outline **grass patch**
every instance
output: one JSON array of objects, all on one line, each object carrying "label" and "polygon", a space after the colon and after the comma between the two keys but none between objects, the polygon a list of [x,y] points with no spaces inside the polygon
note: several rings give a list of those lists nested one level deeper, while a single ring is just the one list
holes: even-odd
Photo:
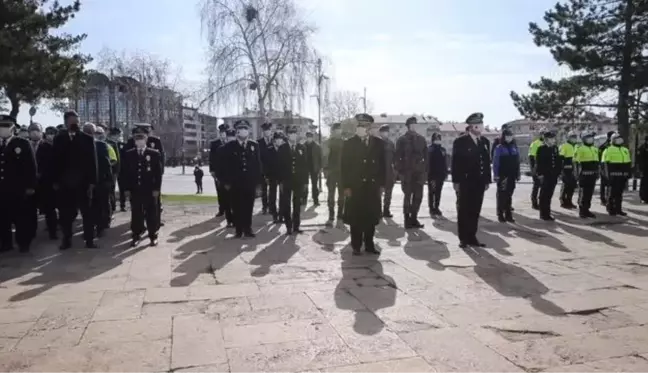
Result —
[{"label": "grass patch", "polygon": [[184,194],[186,195],[178,194],[172,194],[168,195],[163,193],[162,198],[162,202],[176,203],[199,204],[212,204],[218,202],[218,196],[211,196],[192,194]]}]

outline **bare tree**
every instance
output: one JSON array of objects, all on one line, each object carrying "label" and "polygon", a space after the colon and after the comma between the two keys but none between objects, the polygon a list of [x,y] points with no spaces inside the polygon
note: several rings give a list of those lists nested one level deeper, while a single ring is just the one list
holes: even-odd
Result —
[{"label": "bare tree", "polygon": [[314,73],[317,56],[311,46],[311,38],[315,31],[314,27],[304,20],[304,16],[297,8],[294,0],[202,0],[202,22],[209,46],[207,71],[209,76],[204,103],[225,105],[254,94],[260,117],[265,116],[266,108],[272,110],[274,99],[288,95],[301,99],[305,97],[307,89],[315,82]]},{"label": "bare tree", "polygon": [[4,89],[0,89],[0,112],[4,112],[8,110],[7,104],[9,103],[4,92]]},{"label": "bare tree", "polygon": [[[335,91],[330,98],[323,101],[322,109],[323,113],[323,123],[330,125],[336,122],[341,122],[347,119],[351,119],[357,114],[364,112],[364,99],[358,92],[352,91]],[[373,109],[373,104],[367,100],[367,112],[371,112]]]}]

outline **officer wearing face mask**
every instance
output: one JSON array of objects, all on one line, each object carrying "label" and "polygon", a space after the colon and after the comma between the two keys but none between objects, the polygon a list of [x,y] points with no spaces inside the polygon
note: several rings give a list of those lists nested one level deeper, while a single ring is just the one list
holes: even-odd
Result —
[{"label": "officer wearing face mask", "polygon": [[37,168],[32,148],[27,140],[13,136],[16,123],[13,117],[6,115],[0,115],[0,246],[0,252],[13,250],[12,224],[15,228],[15,239],[21,252],[28,252],[34,236],[34,222],[36,218],[36,211],[32,201],[37,185]]},{"label": "officer wearing face mask", "polygon": [[536,172],[536,161],[537,151],[540,146],[544,144],[543,134],[547,131],[543,129],[540,132],[540,136],[531,143],[529,147],[528,154],[529,162],[531,170],[533,181],[532,189],[530,198],[531,200],[532,208],[538,210],[538,196],[540,188],[540,183],[537,177]]},{"label": "officer wearing face mask", "polygon": [[414,116],[406,120],[407,132],[397,140],[395,156],[396,169],[401,178],[401,185],[404,195],[403,209],[404,217],[404,224],[406,229],[417,228],[421,228],[424,226],[418,220],[418,214],[422,200],[423,194],[423,186],[427,182],[428,160],[428,151],[426,139],[415,131],[414,125],[418,122]]},{"label": "officer wearing face mask", "polygon": [[218,184],[220,188],[219,195],[219,202],[223,209],[227,224],[227,228],[233,228],[235,222],[232,204],[232,194],[231,190],[227,189],[224,182],[226,178],[225,174],[228,170],[228,166],[224,163],[226,159],[225,152],[229,150],[225,145],[236,141],[236,130],[229,128],[227,128],[225,132],[225,138],[223,146],[217,148],[216,162],[214,170],[214,174],[218,181]]},{"label": "officer wearing face mask", "polygon": [[124,180],[124,194],[130,199],[131,211],[131,227],[132,239],[131,246],[135,247],[140,244],[143,233],[147,231],[151,246],[158,246],[158,232],[160,227],[159,214],[159,203],[162,180],[162,166],[160,151],[147,147],[148,139],[148,131],[146,127],[138,126],[132,130],[134,148],[129,149],[124,155],[122,169]]},{"label": "officer wearing face mask", "polygon": [[578,181],[579,189],[578,201],[579,211],[580,218],[595,218],[595,215],[590,211],[592,198],[599,173],[599,149],[594,145],[595,133],[591,132],[583,132],[581,136],[583,144],[577,147],[573,158],[574,168],[574,174]]},{"label": "officer wearing face mask", "polygon": [[80,210],[83,220],[83,237],[86,248],[96,248],[94,226],[91,211],[91,203],[98,180],[97,158],[94,137],[82,132],[80,127],[78,114],[73,111],[68,111],[63,115],[68,129],[60,131],[54,139],[53,148],[53,157],[51,171],[51,179],[57,194],[57,200],[59,204],[59,213],[60,225],[63,237],[60,249],[65,250],[72,248],[73,224]]},{"label": "officer wearing face mask", "polygon": [[[268,153],[274,146],[272,132],[272,123],[266,122],[261,125],[262,133],[262,137],[257,140],[258,144],[259,144],[262,167],[264,174],[262,178],[261,185],[262,214],[268,214],[268,198],[269,180],[265,172],[268,167],[269,169],[269,157]],[[276,216],[276,211],[271,210],[270,213]]]},{"label": "officer wearing face mask", "polygon": [[390,211],[393,189],[396,177],[395,162],[396,158],[395,157],[396,150],[394,142],[391,140],[389,135],[390,131],[389,125],[384,125],[379,128],[379,136],[384,141],[385,147],[385,165],[386,169],[385,180],[385,188],[384,190],[382,215],[385,219],[394,217]]},{"label": "officer wearing face mask", "polygon": [[[341,123],[333,123],[331,126],[331,136],[328,143],[329,150],[325,170],[326,181],[328,193],[327,200],[328,210],[329,216],[326,225],[331,228],[336,217],[339,223],[343,220],[343,214],[344,200],[341,183],[341,174],[340,176],[342,149],[344,142],[342,135]],[[337,194],[337,215],[335,210],[336,200],[335,199]]]},{"label": "officer wearing face mask", "polygon": [[447,154],[446,150],[442,145],[441,136],[438,132],[434,132],[431,138],[431,143],[428,150],[429,167],[428,172],[428,205],[431,217],[443,215],[439,207],[443,185],[448,173],[447,168]]},{"label": "officer wearing face mask", "polygon": [[551,213],[551,201],[560,175],[562,170],[561,158],[556,143],[555,133],[549,131],[544,134],[544,144],[539,147],[536,156],[536,174],[540,183],[539,207],[540,215],[540,219],[547,221],[551,221],[555,220]]},{"label": "officer wearing face mask", "polygon": [[610,145],[605,150],[602,156],[603,172],[605,177],[608,181],[607,202],[606,208],[609,215],[613,216],[617,215],[624,216],[628,215],[622,210],[623,192],[627,182],[631,175],[631,170],[632,164],[629,149],[623,145],[624,140],[619,133],[614,133],[611,137]]},{"label": "officer wearing face mask", "polygon": [[351,244],[354,255],[362,255],[361,249],[363,245],[366,253],[378,255],[380,251],[376,248],[374,241],[375,229],[381,218],[381,195],[384,191],[386,166],[385,161],[384,141],[368,134],[368,129],[375,120],[369,114],[358,114],[355,118],[357,122],[356,135],[345,141],[342,152],[341,175],[341,181],[346,199],[344,210],[344,222],[350,226]]},{"label": "officer wearing face mask", "polygon": [[573,158],[576,150],[577,140],[577,133],[571,130],[568,134],[567,142],[561,145],[559,149],[559,154],[561,158],[561,163],[563,168],[562,173],[562,185],[560,195],[561,208],[573,209],[577,207],[572,203],[572,199],[576,186],[576,179],[573,170]]},{"label": "officer wearing face mask", "polygon": [[263,168],[264,176],[267,181],[268,187],[268,210],[272,213],[273,223],[277,224],[283,222],[283,218],[279,212],[277,202],[278,204],[278,198],[279,178],[281,171],[281,167],[279,161],[279,150],[286,141],[284,134],[278,132],[273,134],[272,147],[267,149],[266,160],[263,164]]},{"label": "officer wearing face mask", "polygon": [[452,154],[452,177],[453,187],[457,195],[457,214],[458,236],[461,248],[471,247],[484,247],[485,245],[479,242],[476,236],[485,191],[489,188],[491,181],[490,142],[481,135],[483,127],[483,113],[473,113],[465,120],[468,125],[467,133],[454,140]]},{"label": "officer wearing face mask", "polygon": [[319,206],[319,181],[322,165],[322,154],[320,145],[316,143],[312,132],[307,132],[305,143],[307,159],[308,173],[309,177],[306,182],[306,186],[303,190],[303,202],[305,205],[308,198],[308,180],[310,178],[312,195],[314,206]]},{"label": "officer wearing face mask", "polygon": [[113,175],[113,181],[110,192],[110,199],[111,211],[114,212],[116,211],[116,189],[118,182],[119,175],[121,166],[121,154],[124,144],[121,140],[122,130],[116,127],[108,129],[108,135],[106,143],[111,146],[115,154],[117,160],[113,165],[112,169]]},{"label": "officer wearing face mask", "polygon": [[29,131],[28,127],[23,125],[18,129],[17,136],[21,138],[28,139],[29,139]]},{"label": "officer wearing face mask", "polygon": [[226,190],[230,193],[234,218],[234,223],[236,231],[235,238],[244,237],[256,237],[252,230],[252,217],[257,188],[261,182],[262,170],[259,146],[257,142],[249,138],[250,126],[246,120],[241,120],[235,123],[236,135],[236,140],[225,145],[223,152],[223,166],[222,181]]},{"label": "officer wearing face mask", "polygon": [[289,127],[286,132],[288,135],[288,142],[278,149],[278,178],[280,193],[280,211],[286,225],[287,235],[302,233],[300,229],[301,217],[301,203],[302,189],[307,182],[309,174],[308,161],[306,151],[306,146],[298,143],[296,137],[290,136],[297,133],[297,127]]},{"label": "officer wearing face mask", "polygon": [[219,136],[220,137],[210,142],[209,165],[209,171],[214,180],[215,185],[218,198],[218,202],[219,208],[216,217],[222,217],[225,213],[225,209],[222,196],[225,194],[222,183],[219,182],[218,173],[218,162],[219,149],[225,145],[227,141],[227,134],[228,126],[224,124],[218,125],[219,132]]},{"label": "officer wearing face mask", "polygon": [[512,197],[516,186],[516,182],[520,179],[520,167],[519,152],[514,140],[513,133],[508,129],[504,129],[498,145],[493,154],[493,173],[495,181],[497,185],[496,199],[497,203],[497,214],[499,222],[515,222],[512,213]]},{"label": "officer wearing face mask", "polygon": [[[40,177],[42,170],[41,165],[45,166],[48,161],[43,159],[44,153],[39,152],[41,145],[43,142],[43,131],[42,127],[39,123],[33,122],[28,128],[29,138],[29,142],[32,148],[33,153],[36,158],[37,169],[37,173],[39,181],[39,185],[36,191],[36,195],[30,200],[34,206],[30,207],[36,211],[41,207],[40,200],[41,193],[40,192]],[[34,218],[32,225],[32,230],[35,238],[37,231],[37,214],[33,214]]]},{"label": "officer wearing face mask", "polygon": [[113,177],[113,167],[117,160],[116,153],[112,147],[106,141],[105,130],[90,123],[84,125],[84,132],[94,135],[95,141],[95,146],[97,158],[98,182],[93,195],[92,206],[92,212],[96,235],[98,237],[102,237],[104,232],[110,225],[112,214],[110,199],[110,193],[112,189]]},{"label": "officer wearing face mask", "polygon": [[599,191],[600,195],[600,200],[602,205],[607,206],[607,200],[609,183],[604,171],[603,166],[603,162],[602,157],[604,152],[611,144],[611,137],[617,132],[613,131],[609,131],[607,134],[607,138],[605,142],[599,146],[599,154],[601,166],[600,172],[601,176]]},{"label": "officer wearing face mask", "polygon": [[46,226],[50,239],[54,240],[58,239],[57,235],[58,215],[56,208],[56,195],[53,188],[53,182],[47,178],[49,175],[47,171],[52,168],[53,150],[53,140],[57,133],[56,127],[50,127],[45,128],[45,136],[38,146],[35,156],[38,169],[38,185],[36,194],[40,211],[45,217]]}]

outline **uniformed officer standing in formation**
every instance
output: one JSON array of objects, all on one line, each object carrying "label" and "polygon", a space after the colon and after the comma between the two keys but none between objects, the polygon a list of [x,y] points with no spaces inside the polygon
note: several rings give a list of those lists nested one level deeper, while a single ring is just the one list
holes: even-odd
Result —
[{"label": "uniformed officer standing in formation", "polygon": [[493,154],[493,173],[495,182],[497,186],[496,197],[498,222],[515,222],[512,213],[512,197],[517,183],[520,179],[520,166],[519,151],[514,141],[513,133],[508,129],[504,129],[497,146]]},{"label": "uniformed officer standing in formation", "polygon": [[237,140],[227,143],[223,149],[222,158],[223,171],[221,175],[224,187],[230,194],[237,238],[246,237],[255,237],[252,228],[252,216],[256,191],[262,177],[262,170],[259,146],[257,142],[249,139],[250,124],[245,120],[241,120],[235,123],[236,134]]},{"label": "uniformed officer standing in formation", "polygon": [[27,126],[23,125],[24,126],[20,126],[17,131],[17,137],[23,138],[25,139],[29,139],[29,130]]},{"label": "uniformed officer standing in formation", "polygon": [[428,162],[429,166],[427,175],[428,179],[428,204],[430,215],[431,217],[442,216],[442,213],[440,209],[440,204],[443,186],[448,174],[447,161],[447,154],[446,149],[442,146],[442,142],[440,133],[434,132],[431,138],[431,143],[428,150]]},{"label": "uniformed officer standing in formation", "polygon": [[[341,222],[343,218],[344,197],[341,182],[341,174],[342,150],[344,142],[342,135],[341,123],[333,123],[331,127],[331,136],[328,144],[329,150],[325,172],[326,177],[328,194],[327,201],[329,217],[326,225],[331,228],[336,217]],[[335,208],[336,200],[337,195],[337,215]]]},{"label": "uniformed officer standing in formation", "polygon": [[611,142],[611,138],[615,133],[615,131],[609,131],[605,142],[599,146],[599,153],[600,171],[601,177],[599,189],[601,205],[607,206],[607,202],[608,190],[609,183],[604,171],[603,162],[602,157],[605,150],[610,146]]},{"label": "uniformed officer standing in formation", "polygon": [[53,153],[52,168],[46,172],[51,172],[50,180],[54,183],[54,187],[57,192],[57,198],[59,205],[60,224],[63,235],[60,250],[72,248],[73,224],[80,210],[83,220],[83,237],[86,248],[96,248],[93,218],[91,211],[91,204],[98,180],[97,159],[94,137],[82,132],[79,123],[78,113],[70,110],[64,114],[64,119],[68,129],[59,132],[53,141]]},{"label": "uniformed officer standing in formation", "polygon": [[236,130],[229,128],[227,128],[225,132],[225,140],[222,146],[216,148],[216,152],[213,175],[215,177],[218,187],[220,188],[219,193],[219,197],[220,208],[222,208],[227,224],[227,228],[231,228],[235,226],[234,214],[232,204],[232,191],[225,188],[225,178],[224,174],[228,168],[226,164],[224,163],[226,158],[224,154],[226,150],[226,144],[236,141]]},{"label": "uniformed officer standing in formation", "polygon": [[382,125],[379,129],[380,138],[385,142],[385,164],[386,168],[385,181],[385,186],[383,198],[383,212],[382,216],[385,218],[392,218],[393,216],[390,210],[394,184],[395,186],[396,174],[395,164],[396,156],[396,148],[394,143],[390,138],[390,129],[389,125]]},{"label": "uniformed officer standing in formation", "polygon": [[403,209],[404,217],[404,225],[406,229],[417,228],[421,228],[424,226],[418,220],[418,214],[422,200],[423,194],[423,187],[427,180],[428,165],[427,160],[428,152],[426,139],[422,135],[418,134],[413,126],[417,123],[416,117],[410,117],[406,121],[407,132],[396,141],[396,170],[400,176],[401,184],[404,195]]},{"label": "uniformed officer standing in formation", "polygon": [[297,142],[297,127],[290,127],[285,130],[288,138],[287,143],[282,145],[278,150],[278,160],[279,180],[281,199],[280,212],[284,219],[286,226],[288,235],[295,233],[301,233],[300,226],[301,221],[300,214],[301,214],[302,190],[308,182],[309,172],[308,162],[306,146]]},{"label": "uniformed officer standing in formation", "polygon": [[[278,193],[280,173],[282,172],[279,160],[279,149],[287,142],[285,134],[282,132],[276,132],[273,134],[272,147],[267,152],[267,158],[263,171],[268,184],[268,205],[269,211],[272,211],[273,223],[278,224],[284,221],[283,217],[280,213],[278,206]],[[281,197],[279,197],[279,201],[281,201]],[[281,206],[281,202],[279,202],[279,206]],[[300,196],[300,202],[301,200],[301,193]]]},{"label": "uniformed officer standing in formation", "polygon": [[637,161],[638,169],[641,178],[639,195],[642,203],[648,203],[648,136],[646,136],[643,144],[639,148],[637,155]]},{"label": "uniformed officer standing in formation", "polygon": [[[319,207],[319,181],[322,165],[322,154],[320,145],[316,143],[312,132],[307,132],[306,135],[305,145],[309,178],[311,185],[311,191],[314,205]],[[303,190],[303,204],[306,205],[308,197],[308,185],[306,182],[306,186]]]},{"label": "uniformed officer standing in formation", "polygon": [[540,215],[540,219],[547,221],[551,221],[555,220],[551,213],[551,201],[559,178],[562,170],[562,163],[556,143],[555,134],[550,131],[544,132],[544,144],[538,147],[536,158],[536,174],[540,183],[539,207]]},{"label": "uniformed officer standing in formation", "polygon": [[[269,169],[269,151],[273,149],[274,143],[272,128],[272,123],[268,122],[264,122],[261,126],[262,132],[262,136],[257,141],[259,145],[259,149],[261,158],[262,169],[264,173],[261,181],[262,214],[266,215],[269,211],[273,216],[276,215],[276,211],[269,210],[268,198],[270,185],[269,184],[269,178],[265,175],[266,169]],[[275,194],[276,192],[276,184],[275,186]]]},{"label": "uniformed officer standing in formation", "polygon": [[95,139],[95,147],[97,154],[97,163],[98,181],[93,195],[92,208],[96,233],[96,237],[102,237],[104,231],[110,227],[112,215],[112,209],[110,195],[114,177],[113,171],[115,162],[117,164],[117,158],[115,150],[106,141],[105,130],[101,127],[91,124],[86,124],[88,131],[88,135],[92,134]]},{"label": "uniformed officer standing in formation", "polygon": [[490,144],[488,140],[481,136],[483,125],[483,113],[473,113],[465,120],[469,127],[468,133],[457,138],[453,143],[452,166],[452,180],[454,189],[457,193],[457,214],[458,234],[461,249],[471,246],[476,247],[484,247],[485,245],[479,242],[476,236],[479,218],[483,202],[484,194],[491,182]]},{"label": "uniformed officer standing in formation", "polygon": [[[494,158],[495,151],[498,145],[502,143],[502,137],[498,137],[494,139],[492,144],[491,145],[491,162],[492,160],[493,162]],[[512,132],[511,126],[508,124],[503,124],[501,127],[502,134],[503,132],[508,130]],[[513,144],[515,144],[515,138],[513,138]]]},{"label": "uniformed officer standing in formation", "polygon": [[209,171],[214,181],[218,199],[218,204],[219,208],[216,217],[220,217],[225,214],[225,210],[223,202],[224,193],[222,183],[219,182],[217,175],[219,149],[225,145],[227,141],[227,134],[228,126],[224,124],[218,125],[219,134],[219,138],[215,139],[210,142],[209,165]]},{"label": "uniformed officer standing in formation", "polygon": [[582,145],[577,147],[573,158],[574,168],[574,174],[578,181],[579,189],[578,201],[579,211],[580,218],[595,218],[595,215],[590,211],[592,198],[599,173],[599,153],[598,148],[594,145],[595,133],[591,132],[585,132],[581,133]]},{"label": "uniformed officer standing in formation", "polygon": [[116,201],[116,189],[118,181],[118,176],[120,172],[121,162],[121,152],[124,144],[121,140],[122,133],[121,129],[115,127],[108,130],[108,135],[106,140],[107,144],[111,146],[116,156],[116,162],[113,163],[112,172],[113,170],[113,180],[109,194],[111,210],[111,214],[115,212],[117,208]]},{"label": "uniformed officer standing in formation", "polygon": [[36,197],[38,201],[38,205],[41,212],[45,217],[46,228],[50,239],[54,240],[58,239],[57,235],[58,219],[58,213],[56,207],[56,194],[53,188],[53,181],[47,178],[51,175],[46,171],[52,168],[53,152],[53,140],[57,133],[56,127],[49,127],[45,128],[45,136],[38,146],[35,154],[38,171],[38,183]]},{"label": "uniformed officer standing in formation", "polygon": [[530,196],[533,209],[539,209],[538,198],[541,183],[540,182],[537,177],[536,170],[536,157],[538,148],[544,143],[543,134],[547,131],[541,130],[540,136],[531,143],[529,147],[528,154],[529,162],[531,170],[533,183],[532,187],[531,196]]},{"label": "uniformed officer standing in formation", "polygon": [[27,139],[14,136],[16,123],[13,117],[3,114],[0,118],[0,252],[13,250],[12,224],[15,228],[15,240],[21,252],[28,252],[35,234],[34,229],[34,223],[36,212],[33,200],[37,186],[37,167],[32,147]]},{"label": "uniformed officer standing in formation", "polygon": [[573,209],[576,208],[572,201],[573,196],[577,183],[573,170],[573,159],[576,149],[578,136],[575,131],[570,131],[568,134],[567,142],[561,145],[559,149],[559,154],[561,158],[562,170],[562,184],[560,194],[561,207],[569,209]]},{"label": "uniformed officer standing in formation", "polygon": [[[29,210],[32,217],[30,230],[34,238],[36,236],[38,227],[38,212],[40,208],[40,197],[39,193],[40,179],[40,175],[41,169],[38,163],[39,157],[38,151],[43,141],[43,128],[39,123],[33,122],[28,127],[28,139],[34,155],[36,159],[37,171],[37,177],[38,181],[35,195],[28,198],[28,203],[25,205]],[[40,157],[44,156],[41,152]]]},{"label": "uniformed officer standing in formation", "polygon": [[363,245],[366,253],[373,254],[380,254],[374,243],[375,228],[381,218],[381,195],[384,190],[386,166],[385,159],[384,142],[376,137],[368,135],[368,129],[374,121],[373,117],[368,114],[358,114],[355,118],[357,122],[356,135],[345,141],[342,149],[341,180],[345,197],[344,222],[350,226],[351,244],[354,255],[362,255],[361,249]]},{"label": "uniformed officer standing in formation", "polygon": [[610,144],[605,150],[602,157],[603,173],[608,183],[606,203],[607,212],[612,216],[618,215],[623,216],[627,215],[622,208],[623,193],[631,174],[632,163],[629,150],[624,145],[623,137],[618,133],[614,133],[610,138]]},{"label": "uniformed officer standing in formation", "polygon": [[161,156],[159,151],[148,147],[148,130],[144,127],[138,126],[133,129],[133,138],[134,148],[130,148],[124,155],[123,175],[124,191],[126,197],[130,199],[131,211],[131,219],[132,247],[139,245],[143,232],[147,231],[151,246],[157,246],[158,234],[160,225],[158,208],[162,182]]}]

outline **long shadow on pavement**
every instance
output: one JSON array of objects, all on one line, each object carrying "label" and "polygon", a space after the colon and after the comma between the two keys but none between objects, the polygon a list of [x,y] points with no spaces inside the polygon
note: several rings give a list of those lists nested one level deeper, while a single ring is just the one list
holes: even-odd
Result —
[{"label": "long shadow on pavement", "polygon": [[269,274],[272,266],[275,265],[286,264],[294,254],[295,255],[299,250],[299,247],[296,243],[296,236],[281,235],[259,252],[250,260],[249,264],[258,266],[250,273],[255,277],[262,277]]},{"label": "long shadow on pavement", "polygon": [[445,266],[440,261],[450,258],[450,252],[445,242],[434,240],[427,234],[421,230],[407,230],[407,242],[404,246],[404,251],[407,255],[416,260],[427,261],[428,267],[440,271],[445,270]]},{"label": "long shadow on pavement", "polygon": [[385,239],[388,241],[387,244],[392,247],[400,247],[400,239],[405,236],[404,228],[399,225],[391,218],[386,218],[383,220],[383,224],[379,224],[376,228],[376,232],[375,237],[379,239]]},{"label": "long shadow on pavement", "polygon": [[168,236],[172,237],[168,239],[167,242],[172,243],[176,243],[180,241],[188,236],[192,236],[201,235],[210,231],[219,226],[224,221],[224,217],[219,218],[212,218],[199,223],[194,225],[190,225],[179,229],[173,232]]},{"label": "long shadow on pavement", "polygon": [[[509,256],[512,254],[506,248],[511,247],[505,240],[498,236],[493,234],[488,233],[480,224],[478,231],[478,239],[479,239],[490,248],[494,250],[500,254]],[[439,220],[434,220],[433,226],[438,229],[444,231],[457,235],[457,223],[453,221],[447,219]],[[489,220],[484,219],[485,223]]]}]

